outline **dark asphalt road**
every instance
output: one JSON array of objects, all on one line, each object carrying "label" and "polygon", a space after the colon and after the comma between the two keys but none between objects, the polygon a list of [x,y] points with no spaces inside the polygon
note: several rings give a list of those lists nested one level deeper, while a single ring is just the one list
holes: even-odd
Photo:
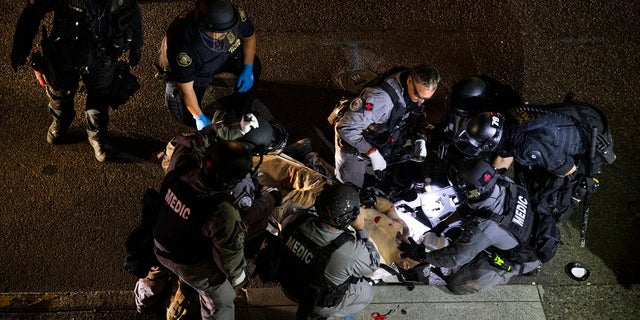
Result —
[{"label": "dark asphalt road", "polygon": [[[579,248],[579,213],[561,226],[564,242],[557,257],[534,280],[550,288],[587,286],[565,277],[563,267],[569,261],[579,260],[592,268],[590,283],[598,285],[639,283],[640,264],[640,190],[639,145],[637,136],[640,57],[640,2],[631,0],[613,1],[527,1],[523,0],[495,1],[406,0],[392,1],[254,1],[238,1],[254,19],[258,34],[258,53],[265,65],[258,97],[286,127],[292,140],[311,136],[315,147],[328,157],[328,150],[310,127],[314,125],[330,135],[325,118],[342,92],[338,81],[346,71],[367,67],[379,73],[394,65],[428,64],[440,70],[444,81],[430,107],[433,122],[441,120],[447,88],[457,80],[472,74],[487,73],[515,87],[532,103],[558,103],[567,91],[602,108],[609,117],[619,159],[600,176],[602,187],[593,200],[586,248]],[[23,5],[10,1],[0,2],[1,75],[0,88],[0,199],[0,292],[35,292],[129,290],[136,279],[122,270],[124,238],[137,222],[140,196],[147,187],[159,185],[163,174],[155,156],[172,136],[189,129],[174,122],[163,105],[163,84],[153,77],[158,44],[169,21],[191,2],[185,1],[142,1],[145,44],[142,63],[134,71],[144,86],[130,102],[111,113],[112,144],[124,154],[120,161],[103,164],[96,162],[85,136],[83,119],[77,118],[72,127],[70,143],[58,146],[47,145],[44,135],[50,122],[43,90],[37,86],[31,70],[23,66],[16,73],[9,67],[9,55],[15,24]],[[553,308],[578,309],[557,300],[555,305],[545,305],[547,316],[555,314]],[[84,102],[81,94],[75,109],[80,112]]]}]

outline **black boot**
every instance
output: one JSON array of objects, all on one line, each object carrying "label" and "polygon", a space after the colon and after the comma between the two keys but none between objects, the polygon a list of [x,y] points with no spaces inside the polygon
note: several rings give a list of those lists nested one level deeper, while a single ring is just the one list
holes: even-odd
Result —
[{"label": "black boot", "polygon": [[106,143],[106,133],[102,131],[97,131],[87,130],[89,144],[94,148],[94,154],[96,158],[99,162],[105,162],[108,158],[111,151],[111,147]]},{"label": "black boot", "polygon": [[53,120],[47,131],[47,142],[50,144],[56,144],[60,142],[66,133],[72,122],[75,117],[75,111],[73,111],[73,107],[65,112],[61,110],[57,110],[49,107]]}]

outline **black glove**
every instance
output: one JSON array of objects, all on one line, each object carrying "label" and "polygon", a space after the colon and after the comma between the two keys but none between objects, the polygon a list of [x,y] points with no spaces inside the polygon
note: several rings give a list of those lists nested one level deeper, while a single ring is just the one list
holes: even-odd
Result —
[{"label": "black glove", "polygon": [[409,238],[409,243],[402,242],[398,247],[399,250],[402,251],[401,256],[403,258],[409,258],[416,261],[423,262],[426,257],[426,247],[422,244],[418,244],[412,239],[414,238]]},{"label": "black glove", "polygon": [[572,198],[574,202],[574,207],[576,207],[581,201],[585,199],[590,195],[594,193],[599,186],[598,180],[594,178],[581,175],[576,175],[578,176],[572,177],[573,188],[572,193]]},{"label": "black glove", "polygon": [[129,55],[129,66],[133,67],[137,65],[140,61],[141,57],[141,52],[140,48],[130,48]]},{"label": "black glove", "polygon": [[366,187],[362,188],[359,194],[360,200],[361,205],[362,205],[366,208],[375,208],[377,204],[377,202],[375,192],[372,187]]}]

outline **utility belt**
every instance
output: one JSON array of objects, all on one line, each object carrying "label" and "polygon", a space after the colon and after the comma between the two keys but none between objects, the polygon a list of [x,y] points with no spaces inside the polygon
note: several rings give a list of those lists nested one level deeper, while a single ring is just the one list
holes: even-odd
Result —
[{"label": "utility belt", "polygon": [[524,272],[525,263],[518,263],[504,256],[499,255],[498,253],[485,250],[485,253],[490,264],[495,267],[508,272],[517,272],[518,275],[522,275]]},{"label": "utility belt", "polygon": [[154,238],[154,251],[157,255],[170,260],[176,263],[181,264],[195,264],[202,261],[206,259],[198,254],[189,254],[177,255],[173,254],[163,246],[156,240]]}]

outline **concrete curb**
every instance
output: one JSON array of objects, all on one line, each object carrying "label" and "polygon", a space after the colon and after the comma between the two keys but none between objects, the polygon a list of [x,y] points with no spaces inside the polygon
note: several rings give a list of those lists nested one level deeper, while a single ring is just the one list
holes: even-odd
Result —
[{"label": "concrete curb", "polygon": [[[513,319],[517,318],[539,320],[546,320],[541,299],[543,290],[541,286],[527,285],[508,285],[495,288],[484,293],[466,296],[458,296],[448,293],[444,287],[421,285],[410,291],[405,287],[400,285],[375,285],[375,301],[357,315],[357,319],[371,319],[371,315],[376,312],[383,314],[395,312],[394,316],[404,320],[417,319],[424,319],[425,314],[437,314],[444,318],[475,319],[495,319],[495,315],[502,315]],[[132,291],[96,291],[92,292],[12,293],[0,293],[0,319],[3,315],[21,318],[33,318],[33,314],[101,314],[126,311],[130,315],[135,315],[134,297]],[[285,297],[278,287],[271,288],[253,288],[240,290],[236,299],[237,319],[259,320],[264,319],[279,319],[283,320],[295,318],[296,304]]]}]

